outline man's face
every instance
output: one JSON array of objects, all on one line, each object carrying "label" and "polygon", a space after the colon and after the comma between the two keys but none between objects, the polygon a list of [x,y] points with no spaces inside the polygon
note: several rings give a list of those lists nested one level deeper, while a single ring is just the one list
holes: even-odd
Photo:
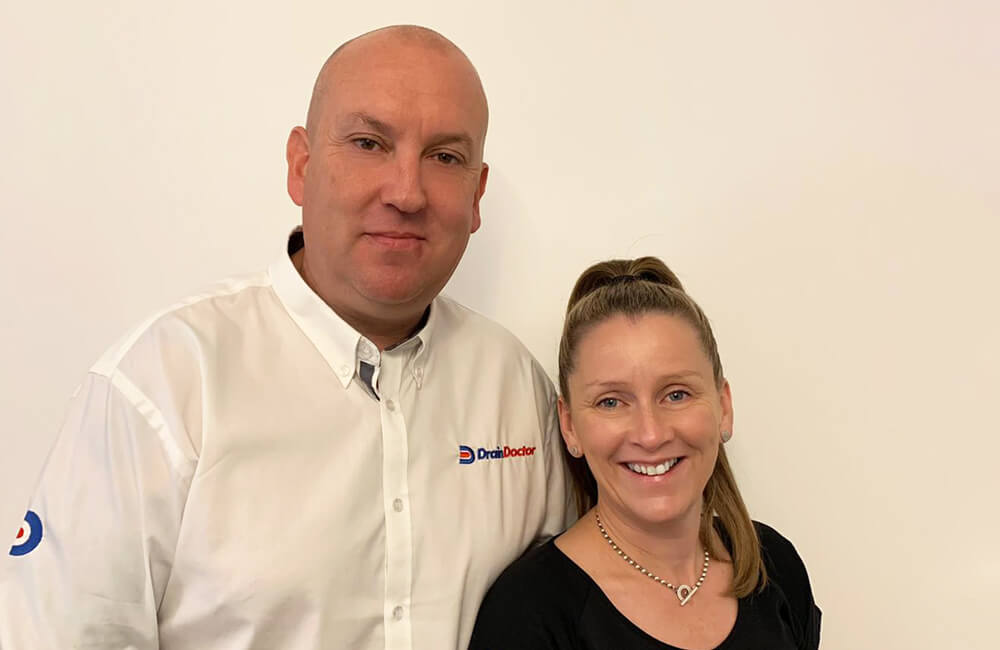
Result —
[{"label": "man's face", "polygon": [[303,210],[306,277],[322,297],[337,308],[368,318],[391,317],[425,307],[446,284],[465,250],[469,237],[480,225],[479,200],[484,191],[488,168],[481,162],[487,115],[484,101],[471,65],[458,55],[416,43],[359,43],[343,51],[330,67],[323,99],[313,132],[308,134],[308,149],[300,172],[295,171],[292,137],[289,143],[289,192]]}]

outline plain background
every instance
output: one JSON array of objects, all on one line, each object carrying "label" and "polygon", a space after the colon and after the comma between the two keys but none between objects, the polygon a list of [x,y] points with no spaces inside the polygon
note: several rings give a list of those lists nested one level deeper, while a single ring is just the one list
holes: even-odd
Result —
[{"label": "plain background", "polygon": [[515,331],[552,373],[563,308],[573,281],[586,265],[607,257],[656,254],[673,266],[713,321],[735,397],[736,427],[730,455],[752,514],[792,538],[807,563],[824,617],[824,649],[996,649],[995,607],[1000,595],[996,401],[1000,386],[997,295],[1000,188],[1000,9],[994,2],[717,2],[293,3],[178,2],[20,3],[4,0],[0,29],[0,318],[2,425],[0,519],[13,536],[73,389],[103,350],[145,316],[221,276],[261,269],[282,250],[285,235],[299,217],[284,188],[284,142],[290,127],[303,121],[313,78],[328,53],[344,39],[384,24],[413,22],[439,29],[467,51],[484,80],[492,111],[486,156],[492,166],[481,231],[475,235],[448,292]]}]

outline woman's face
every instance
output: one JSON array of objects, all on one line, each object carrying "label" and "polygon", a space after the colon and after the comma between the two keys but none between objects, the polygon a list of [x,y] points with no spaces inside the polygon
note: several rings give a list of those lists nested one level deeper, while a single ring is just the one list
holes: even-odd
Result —
[{"label": "woman's face", "polygon": [[618,314],[594,326],[578,342],[573,373],[568,376],[569,403],[559,400],[560,419],[566,444],[582,451],[598,485],[598,498],[602,511],[632,525],[645,528],[700,519],[703,490],[716,464],[722,431],[732,431],[732,404],[728,383],[717,388],[712,367],[695,330],[685,319],[655,311],[632,319]]}]

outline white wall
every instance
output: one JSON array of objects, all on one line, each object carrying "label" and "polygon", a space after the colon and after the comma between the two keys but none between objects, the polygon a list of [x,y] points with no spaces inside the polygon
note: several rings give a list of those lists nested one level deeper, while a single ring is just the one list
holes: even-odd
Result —
[{"label": "white wall", "polygon": [[350,36],[387,23],[416,22],[439,29],[464,48],[481,71],[493,109],[487,152],[492,168],[483,222],[449,291],[519,334],[551,372],[568,288],[587,263],[612,256],[659,255],[675,268],[713,319],[735,395],[737,420],[732,456],[752,513],[790,536],[807,562],[824,616],[825,649],[995,649],[994,610],[1000,594],[995,464],[1000,448],[994,405],[1000,384],[997,299],[1000,186],[999,7],[992,2],[866,2],[650,3],[442,2],[419,8],[413,2],[260,4],[203,1],[64,3],[59,8],[5,0],[0,23],[0,391],[2,397],[0,520],[13,534],[74,387],[100,352],[143,316],[219,276],[260,268],[278,253],[297,212],[284,192],[283,144],[289,128],[303,119],[313,77],[329,50]]}]

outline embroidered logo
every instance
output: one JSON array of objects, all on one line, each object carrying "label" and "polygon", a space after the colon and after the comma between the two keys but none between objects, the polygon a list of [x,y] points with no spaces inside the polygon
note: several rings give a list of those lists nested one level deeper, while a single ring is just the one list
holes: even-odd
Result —
[{"label": "embroidered logo", "polygon": [[25,515],[24,520],[15,538],[15,543],[11,548],[9,554],[13,556],[21,556],[29,553],[37,547],[41,541],[43,533],[43,528],[42,523],[39,517],[34,511],[28,510]]},{"label": "embroidered logo", "polygon": [[498,446],[493,449],[481,447],[477,449],[464,445],[459,445],[459,463],[464,465],[471,464],[477,461],[496,460],[501,460],[511,458],[533,456],[536,448],[532,446],[511,447],[507,446]]},{"label": "embroidered logo", "polygon": [[475,451],[470,447],[463,445],[459,445],[459,464],[472,464],[475,460]]}]

